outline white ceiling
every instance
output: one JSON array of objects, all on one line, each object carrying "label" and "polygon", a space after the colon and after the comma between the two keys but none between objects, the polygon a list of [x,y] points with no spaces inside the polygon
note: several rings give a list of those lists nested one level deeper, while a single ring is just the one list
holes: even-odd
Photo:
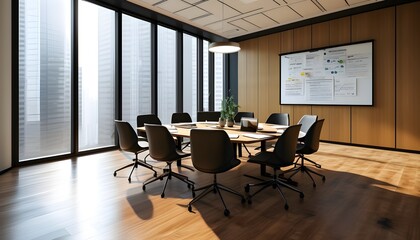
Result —
[{"label": "white ceiling", "polygon": [[291,23],[335,12],[373,3],[382,1],[384,0],[126,0],[128,1],[183,22],[227,38],[232,38]]}]

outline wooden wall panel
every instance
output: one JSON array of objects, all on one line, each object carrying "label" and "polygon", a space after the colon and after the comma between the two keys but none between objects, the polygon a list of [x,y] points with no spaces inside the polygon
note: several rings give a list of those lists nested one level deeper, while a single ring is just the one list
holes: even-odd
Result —
[{"label": "wooden wall panel", "polygon": [[279,101],[280,93],[280,60],[279,62],[280,44],[279,40],[280,36],[280,32],[276,34],[268,35],[269,54],[268,59],[269,57],[268,65],[269,69],[268,76],[268,81],[269,85],[268,90],[268,95],[269,99],[268,108],[269,113],[280,112],[280,105]]},{"label": "wooden wall panel", "polygon": [[[281,32],[279,38],[280,53],[285,53],[294,51],[293,50],[293,30],[289,30],[287,31]],[[291,122],[294,122],[293,115],[293,105],[280,105],[280,112],[285,113],[289,113]]]},{"label": "wooden wall panel", "polygon": [[420,109],[419,105],[420,101],[420,83],[417,71],[420,64],[420,29],[418,25],[420,22],[420,2],[402,5],[397,7],[397,49],[396,64],[397,68],[396,81],[397,85],[396,100],[397,104],[396,123],[396,148],[420,151],[420,126],[419,122],[420,116]]},{"label": "wooden wall panel", "polygon": [[[312,29],[311,26],[304,26],[306,27],[302,27],[294,29],[293,38],[293,50],[295,51],[306,50],[311,49],[311,33]],[[291,116],[291,123],[297,123],[302,116],[306,114],[312,114],[312,107],[309,105],[301,106],[303,105],[296,105],[294,106],[293,107],[293,116]]]},{"label": "wooden wall panel", "polygon": [[246,106],[246,102],[247,98],[246,97],[247,91],[246,87],[247,87],[246,81],[247,82],[246,68],[247,64],[247,54],[249,47],[248,41],[244,41],[240,43],[241,49],[238,54],[238,105],[242,107]]},{"label": "wooden wall panel", "polygon": [[258,39],[250,39],[249,42],[249,47],[247,51],[247,57],[246,72],[247,76],[246,85],[246,99],[247,97],[246,105],[241,107],[238,111],[253,111],[254,113],[258,113],[258,71],[259,65],[258,58],[258,49],[259,43]]},{"label": "wooden wall panel", "polygon": [[268,83],[269,67],[268,62],[269,64],[269,49],[268,36],[258,38],[259,45],[258,48],[258,56],[259,60],[258,71],[258,100],[259,98],[258,105],[258,111],[255,111],[256,116],[262,123],[266,119],[269,113],[268,107],[269,101],[268,89],[269,89]]},{"label": "wooden wall panel", "polygon": [[385,8],[387,9],[378,10],[352,16],[352,42],[374,39],[374,107],[352,107],[352,143],[386,147],[395,147],[395,51],[395,15],[394,8]]}]

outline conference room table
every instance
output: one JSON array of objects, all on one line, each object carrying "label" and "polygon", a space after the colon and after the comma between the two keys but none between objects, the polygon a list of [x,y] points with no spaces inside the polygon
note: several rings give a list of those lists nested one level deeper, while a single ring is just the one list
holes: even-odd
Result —
[{"label": "conference room table", "polygon": [[[181,149],[182,142],[182,138],[189,138],[191,129],[215,129],[224,130],[228,135],[234,148],[235,157],[241,157],[241,144],[248,144],[259,143],[261,144],[260,151],[266,151],[266,142],[270,140],[274,140],[278,138],[281,134],[288,126],[263,123],[259,123],[257,132],[251,132],[241,131],[240,125],[235,125],[232,127],[219,127],[218,122],[196,122],[192,123],[191,122],[187,123],[179,123],[175,124],[165,125],[168,129],[172,136],[177,137],[177,145],[178,149]],[[267,176],[266,169],[266,165],[261,165],[260,170],[260,174],[263,176]],[[145,131],[144,127],[136,128],[141,131]],[[177,161],[177,165],[181,167],[181,161]]]}]

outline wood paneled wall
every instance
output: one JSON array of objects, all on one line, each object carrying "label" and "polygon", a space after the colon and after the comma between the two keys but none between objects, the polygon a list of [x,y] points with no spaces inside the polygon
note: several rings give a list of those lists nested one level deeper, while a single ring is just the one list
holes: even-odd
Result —
[{"label": "wood paneled wall", "polygon": [[[382,147],[420,151],[420,124],[415,120],[420,119],[420,93],[420,81],[415,72],[420,63],[420,31],[416,23],[420,22],[420,16],[416,13],[420,11],[420,1],[364,13],[298,28],[242,42],[239,57],[238,99],[241,111],[254,111],[257,117],[263,121],[273,112],[286,112],[290,114],[292,124],[298,122],[303,114],[316,114],[325,121],[321,136],[322,140]],[[341,106],[279,105],[279,54],[284,53],[362,41],[374,39],[374,106]]]}]

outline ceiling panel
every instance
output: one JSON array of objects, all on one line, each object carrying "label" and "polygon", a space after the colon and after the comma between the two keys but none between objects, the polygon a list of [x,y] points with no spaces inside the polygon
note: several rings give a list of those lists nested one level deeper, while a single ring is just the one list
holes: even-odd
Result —
[{"label": "ceiling panel", "polygon": [[331,11],[335,9],[343,9],[347,7],[349,7],[348,6],[345,0],[318,0],[318,1],[327,11]]},{"label": "ceiling panel", "polygon": [[272,26],[277,23],[270,18],[265,15],[261,13],[262,14],[257,14],[244,18],[246,20],[252,23],[260,28],[266,28]]},{"label": "ceiling panel", "polygon": [[287,6],[284,7],[282,7],[267,11],[265,14],[274,20],[279,23],[288,23],[293,21],[297,21],[303,18],[299,15],[289,7]]},{"label": "ceiling panel", "polygon": [[290,3],[290,7],[300,15],[305,18],[311,17],[312,16],[316,16],[322,13],[321,9],[318,8],[312,1],[308,0],[304,1],[302,1],[297,3],[291,4]]},{"label": "ceiling panel", "polygon": [[270,28],[277,27],[294,22],[311,18],[364,5],[375,3],[384,0],[125,0],[152,10],[180,21],[227,38],[232,38],[248,34]]},{"label": "ceiling panel", "polygon": [[198,17],[207,15],[209,14],[208,12],[201,9],[201,8],[194,7],[190,7],[183,10],[176,12],[176,14],[189,19],[194,19]]}]

